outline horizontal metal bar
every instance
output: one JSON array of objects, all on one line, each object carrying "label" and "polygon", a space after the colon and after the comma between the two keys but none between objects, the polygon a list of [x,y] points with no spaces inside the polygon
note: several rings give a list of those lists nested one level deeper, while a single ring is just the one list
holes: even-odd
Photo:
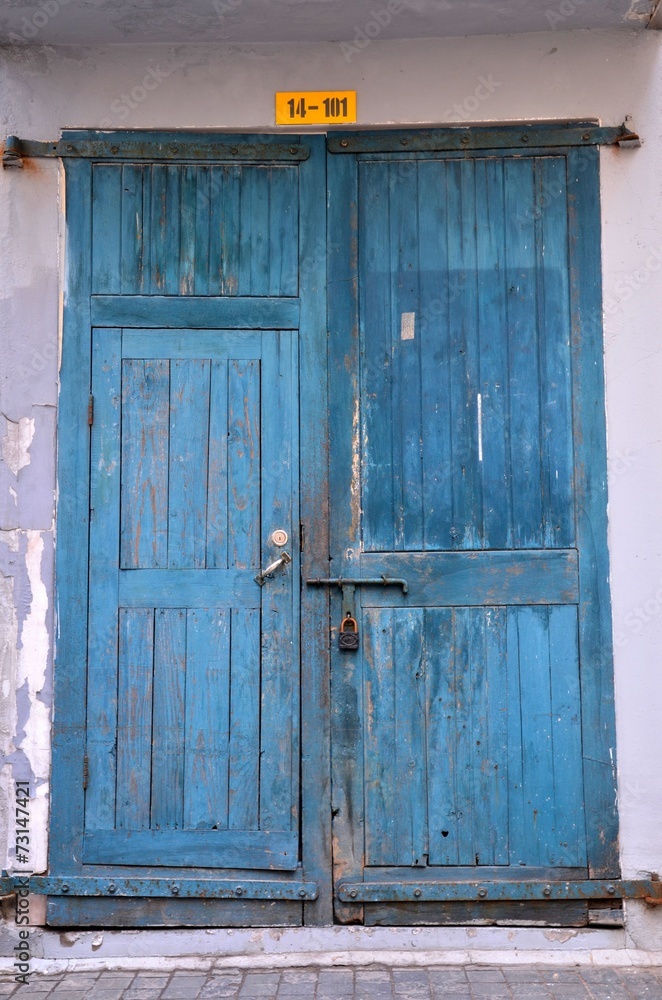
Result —
[{"label": "horizontal metal bar", "polygon": [[189,141],[183,135],[180,141],[169,142],[120,140],[111,138],[106,140],[74,140],[66,139],[50,142],[20,139],[14,136],[8,136],[4,147],[13,163],[7,164],[3,153],[3,162],[7,165],[16,165],[16,159],[28,157],[65,158],[84,158],[110,160],[167,160],[176,160],[250,162],[299,162],[309,159],[311,149],[301,144],[240,143],[227,141],[200,144]]},{"label": "horizontal metal bar", "polygon": [[313,578],[306,581],[308,585],[325,585],[343,587],[368,586],[401,586],[404,594],[408,594],[408,583],[406,579],[383,576],[368,578]]},{"label": "horizontal metal bar", "polygon": [[342,883],[338,889],[338,897],[340,901],[349,903],[477,901],[566,900],[644,898],[655,902],[662,897],[662,882],[651,879],[639,880],[616,880],[551,881],[531,881],[425,882],[392,882]]},{"label": "horizontal metal bar", "polygon": [[455,127],[420,130],[392,131],[388,130],[357,133],[334,132],[327,138],[327,147],[330,153],[356,153],[469,150],[604,145],[612,145],[624,142],[634,145],[640,138],[624,124],[617,127],[603,127],[594,122],[577,122],[565,124],[524,123],[517,125],[472,128],[466,127]]},{"label": "horizontal metal bar", "polygon": [[316,900],[319,886],[313,882],[266,880],[238,880],[104,877],[60,876],[32,876],[29,881],[30,892],[43,895],[141,897],[196,898],[215,899]]}]

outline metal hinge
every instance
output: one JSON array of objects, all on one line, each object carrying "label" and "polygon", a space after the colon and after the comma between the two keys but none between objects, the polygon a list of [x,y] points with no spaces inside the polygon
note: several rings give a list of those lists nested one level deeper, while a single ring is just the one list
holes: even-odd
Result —
[{"label": "metal hinge", "polygon": [[88,404],[88,425],[92,426],[94,419],[94,396],[90,394]]},{"label": "metal hinge", "polygon": [[86,753],[83,758],[83,789],[87,789],[89,782],[89,758]]}]

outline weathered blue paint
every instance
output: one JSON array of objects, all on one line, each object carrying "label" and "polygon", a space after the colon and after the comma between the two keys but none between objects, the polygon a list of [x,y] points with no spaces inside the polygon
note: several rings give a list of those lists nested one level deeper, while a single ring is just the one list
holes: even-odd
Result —
[{"label": "weathered blue paint", "polygon": [[[324,366],[310,369],[325,343],[323,278],[324,270],[324,140],[316,139],[285,158],[249,149],[241,137],[236,164],[219,164],[216,147],[204,147],[205,163],[153,162],[115,164],[73,163],[68,201],[73,287],[65,333],[71,376],[63,394],[62,453],[61,486],[66,514],[74,478],[79,516],[91,518],[89,561],[80,529],[60,535],[64,582],[70,577],[68,552],[89,565],[90,609],[85,623],[86,569],[73,576],[69,590],[81,594],[60,619],[69,636],[90,636],[76,646],[77,690],[57,704],[69,755],[56,748],[55,770],[69,786],[68,816],[53,834],[51,871],[54,877],[135,873],[134,895],[145,895],[163,868],[220,875],[265,870],[299,877],[296,891],[262,879],[257,890],[219,892],[206,908],[174,899],[150,906],[136,903],[127,923],[294,923],[301,921],[301,900],[317,898],[301,869],[299,643],[299,321],[304,318],[311,332],[300,362],[312,378],[305,405],[318,401]],[[114,922],[117,915],[95,900],[49,902],[49,921]],[[318,428],[310,421],[301,450],[319,482],[306,494],[306,510],[316,519],[324,480]],[[278,553],[269,537],[276,527],[288,531],[292,564],[259,588],[254,574]],[[77,411],[91,392],[96,402],[91,432]],[[321,799],[309,776],[305,801],[321,817]],[[300,182],[312,149],[315,154],[314,178]],[[93,360],[73,371],[72,330],[76,352]],[[323,691],[314,660],[307,677],[319,694]],[[70,688],[67,661],[59,661],[61,684]],[[67,721],[80,709],[82,724],[72,731]],[[318,856],[328,852],[315,826]],[[81,475],[80,463],[91,469],[88,488]],[[196,895],[190,878],[181,895]]]},{"label": "weathered blue paint", "polygon": [[[332,257],[331,284],[343,289],[342,302],[332,304],[330,375],[331,422],[335,449],[331,462],[333,576],[407,578],[408,593],[373,586],[359,589],[361,649],[351,660],[338,656],[334,666],[335,882],[361,884],[370,872],[411,867],[431,873],[492,866],[505,882],[523,868],[569,870],[607,876],[618,869],[596,869],[594,859],[605,856],[605,826],[614,832],[614,778],[606,772],[613,721],[610,662],[597,643],[609,650],[602,407],[597,260],[577,222],[576,202],[598,249],[595,151],[433,156],[439,136],[411,136],[417,156],[396,154],[398,135],[329,138],[333,152],[366,154],[330,157],[330,242],[340,248]],[[360,921],[362,903],[415,901],[393,883],[392,895],[339,894],[338,919]],[[385,911],[374,910],[365,919],[387,920]],[[588,456],[585,423],[594,449]]]}]

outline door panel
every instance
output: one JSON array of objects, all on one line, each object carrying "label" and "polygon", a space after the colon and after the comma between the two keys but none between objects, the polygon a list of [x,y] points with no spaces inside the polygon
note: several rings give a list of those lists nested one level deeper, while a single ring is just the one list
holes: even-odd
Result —
[{"label": "door panel", "polygon": [[[296,337],[290,332],[245,333],[206,330],[199,344],[197,332],[95,330],[91,387],[98,402],[92,433],[91,603],[88,708],[88,777],[83,863],[294,870],[298,863],[298,647],[293,580],[298,560],[259,587],[255,579],[263,557],[271,561],[275,550],[268,539],[276,526],[291,534],[296,523]],[[102,593],[96,590],[99,575],[106,583]]]},{"label": "door panel", "polygon": [[[559,878],[587,876],[595,837],[586,824],[587,780],[592,767],[585,757],[581,701],[598,667],[589,647],[581,648],[582,622],[600,582],[585,572],[600,542],[576,531],[584,503],[576,488],[587,467],[572,415],[583,411],[572,334],[573,293],[583,279],[572,271],[571,212],[567,158],[561,153],[541,156],[338,155],[331,176],[332,245],[356,226],[356,247],[340,252],[330,274],[350,293],[350,306],[331,310],[338,326],[330,346],[332,425],[339,429],[331,462],[333,576],[404,580],[407,587],[365,585],[356,590],[361,649],[356,653],[335,652],[332,666],[335,853],[336,885],[375,879],[393,883],[393,905],[336,903],[339,921],[374,923],[517,919],[575,924],[586,920],[586,904],[541,909],[533,905],[482,907],[401,902],[408,880]],[[351,414],[351,434],[339,430]]]}]

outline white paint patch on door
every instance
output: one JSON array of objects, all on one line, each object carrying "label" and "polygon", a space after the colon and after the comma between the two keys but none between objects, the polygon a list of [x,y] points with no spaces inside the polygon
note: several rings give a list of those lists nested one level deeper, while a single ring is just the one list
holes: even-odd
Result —
[{"label": "white paint patch on door", "polygon": [[415,312],[405,312],[401,314],[401,340],[414,340],[415,336]]}]

